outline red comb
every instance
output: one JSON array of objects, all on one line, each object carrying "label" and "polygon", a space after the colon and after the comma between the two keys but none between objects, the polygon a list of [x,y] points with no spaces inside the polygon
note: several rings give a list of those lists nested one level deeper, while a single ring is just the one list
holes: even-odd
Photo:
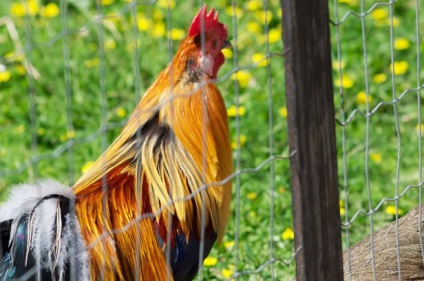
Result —
[{"label": "red comb", "polygon": [[207,11],[207,5],[205,4],[199,11],[193,20],[190,27],[188,35],[193,36],[199,34],[203,31],[217,33],[226,40],[228,36],[227,29],[226,25],[219,22],[218,19],[218,12],[214,12],[214,8],[212,7],[208,14]]}]

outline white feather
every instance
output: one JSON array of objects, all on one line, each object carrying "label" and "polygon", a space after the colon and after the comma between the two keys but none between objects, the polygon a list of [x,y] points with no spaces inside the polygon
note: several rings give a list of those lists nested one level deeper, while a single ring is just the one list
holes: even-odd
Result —
[{"label": "white feather", "polygon": [[[64,276],[65,270],[71,270],[72,279],[79,280],[89,280],[89,263],[88,252],[81,234],[79,223],[73,211],[73,204],[75,197],[71,189],[53,180],[43,180],[31,185],[29,184],[24,184],[13,187],[8,200],[0,207],[0,222],[8,220],[13,220],[11,228],[10,240],[9,243],[12,243],[16,233],[17,226],[22,216],[29,214],[31,223],[28,225],[30,236],[30,246],[35,258],[40,261],[41,266],[53,269],[57,267],[61,281]],[[48,195],[60,195],[69,199],[71,212],[67,214],[57,213],[62,211],[58,206],[58,198],[54,197],[49,199],[41,200]],[[52,259],[52,253],[53,249],[57,249],[58,256]],[[66,218],[66,224],[62,219],[63,214]],[[61,226],[59,230],[56,226]],[[61,243],[56,243],[59,239]],[[70,260],[69,265],[66,260]]]}]

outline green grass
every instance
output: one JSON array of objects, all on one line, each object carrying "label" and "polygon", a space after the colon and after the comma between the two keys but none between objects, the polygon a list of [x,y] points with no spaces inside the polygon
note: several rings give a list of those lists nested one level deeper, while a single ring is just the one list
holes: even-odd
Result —
[{"label": "green grass", "polygon": [[[68,1],[67,17],[46,18],[38,14],[29,18],[11,17],[23,44],[27,47],[25,55],[40,74],[38,80],[27,74],[21,74],[22,63],[17,56],[8,57],[10,53],[16,54],[17,50],[5,26],[0,26],[0,61],[11,75],[9,80],[0,83],[0,199],[5,200],[10,185],[50,177],[70,185],[80,176],[82,167],[99,156],[101,152],[117,135],[142,94],[168,62],[179,46],[179,40],[169,42],[163,32],[167,27],[167,10],[154,3],[137,6],[136,10],[147,22],[140,22],[140,31],[135,24],[130,6],[126,2],[116,0],[110,5],[102,6],[101,11],[108,18],[101,24],[94,19],[98,9],[93,1]],[[232,57],[228,59],[218,75],[222,78],[218,84],[229,108],[238,103],[246,112],[238,118],[230,117],[232,141],[236,143],[237,131],[240,135],[240,151],[234,150],[235,167],[238,162],[240,169],[255,168],[270,157],[270,138],[272,138],[274,155],[288,155],[287,121],[280,110],[285,104],[283,57],[276,55],[270,57],[270,68],[253,64],[252,57],[255,53],[265,54],[267,50],[265,31],[270,30],[269,52],[283,54],[282,40],[276,35],[281,28],[279,0],[269,1],[268,29],[264,26],[258,14],[262,8],[251,5],[254,1],[239,2],[240,13],[237,22],[237,42],[234,37],[233,19],[228,12],[230,1],[207,2],[220,11],[220,19],[228,25],[231,42],[237,47],[237,61]],[[202,274],[205,279],[224,279],[230,272],[255,270],[271,258],[270,238],[274,245],[274,257],[289,261],[294,251],[293,240],[282,238],[282,233],[292,226],[291,196],[289,190],[289,161],[278,159],[274,163],[275,174],[270,176],[270,164],[266,165],[254,173],[244,173],[233,181],[234,197],[232,208],[233,214],[223,244],[215,246],[210,256],[218,259],[217,265],[205,267]],[[384,105],[379,108],[369,120],[369,184],[371,191],[371,201],[373,208],[384,198],[395,197],[397,157],[397,138],[393,105]],[[366,113],[366,105],[357,100],[358,93],[365,90],[365,78],[360,19],[350,15],[340,26],[343,72],[354,84],[344,88],[342,99],[338,86],[335,87],[336,119],[344,120],[356,109]],[[365,17],[368,60],[369,94],[373,97],[368,108],[373,109],[379,102],[392,100],[392,88],[390,66],[390,32],[386,17],[378,21],[369,15]],[[348,220],[359,210],[367,211],[369,204],[365,174],[367,120],[357,114],[345,128],[346,138],[348,205]],[[401,152],[399,182],[399,194],[406,186],[419,183],[418,135],[415,128],[418,122],[416,93],[410,92],[397,105],[401,136]],[[394,14],[400,24],[394,29],[395,38],[406,38],[411,45],[404,50],[395,50],[395,61],[407,61],[409,67],[404,74],[397,76],[394,84],[397,97],[407,88],[415,88],[417,84],[414,0],[394,4]],[[178,2],[171,12],[172,27],[186,31],[199,6],[197,1]],[[369,218],[360,215],[350,228],[350,242],[360,241],[369,230]],[[341,126],[337,126],[337,139],[341,200],[344,202],[342,133]],[[399,207],[404,213],[418,204],[418,191],[412,188],[399,202]],[[287,267],[281,263],[274,263],[277,280],[287,280],[294,276],[294,263]],[[393,216],[385,213],[385,207],[395,203],[385,203],[373,217],[375,229],[393,220]],[[260,273],[243,276],[241,280],[270,280],[272,266],[268,265]],[[338,4],[340,18],[349,10],[360,11],[359,1]],[[14,2],[6,1],[0,8],[0,17],[10,15],[10,8]],[[333,61],[337,64],[336,29],[332,26]],[[243,70],[238,83],[230,77],[237,65]],[[387,76],[385,82],[377,83],[372,78],[381,72]],[[135,30],[137,30],[137,52],[140,61],[134,62]],[[103,136],[98,130],[107,123],[109,129]],[[270,229],[271,211],[275,221],[273,234]],[[334,6],[331,0],[330,17],[335,21]],[[339,79],[338,67],[334,67],[334,81]],[[376,2],[366,0],[366,11]],[[69,60],[64,52],[64,43],[69,47]],[[47,6],[48,1],[40,1],[39,8]],[[69,29],[68,34],[63,33],[65,23]],[[42,157],[31,166],[29,161]],[[424,43],[420,37],[422,55]],[[273,122],[270,126],[270,107]],[[271,199],[275,207],[270,211]],[[421,31],[424,20],[421,14]],[[388,12],[390,8],[381,6]]]}]

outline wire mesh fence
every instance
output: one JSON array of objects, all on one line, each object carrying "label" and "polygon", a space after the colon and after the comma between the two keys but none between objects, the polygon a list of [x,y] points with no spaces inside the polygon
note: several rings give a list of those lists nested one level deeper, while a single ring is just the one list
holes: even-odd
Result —
[{"label": "wire mesh fence", "polygon": [[[42,178],[53,178],[71,187],[118,135],[142,95],[172,58],[187,33],[189,24],[203,1],[187,1],[181,3],[174,1],[47,1],[29,0],[25,1],[6,1],[0,8],[0,91],[0,199],[5,200],[12,185],[24,182],[34,182]],[[220,12],[220,20],[227,24],[233,49],[225,52],[226,61],[219,73],[217,84],[225,98],[229,117],[235,172],[229,177],[233,182],[232,215],[222,244],[215,246],[204,264],[198,279],[288,279],[294,275],[294,255],[291,204],[289,189],[289,152],[287,147],[286,122],[287,113],[283,89],[284,81],[281,35],[281,9],[278,1],[218,1],[206,3]]]},{"label": "wire mesh fence", "polygon": [[[422,121],[421,117],[422,87],[422,57],[423,3],[419,1],[388,1],[384,2],[372,1],[333,1],[330,12],[332,21],[333,61],[334,82],[337,87],[335,95],[341,195],[341,212],[343,224],[343,245],[345,249],[344,268],[346,280],[405,280],[409,278],[422,278],[422,272],[419,266],[423,262],[422,239],[422,211],[420,207],[404,220],[399,218],[422,204]],[[383,226],[394,222],[379,233],[374,233]],[[346,247],[362,240],[358,246],[351,248]]]}]

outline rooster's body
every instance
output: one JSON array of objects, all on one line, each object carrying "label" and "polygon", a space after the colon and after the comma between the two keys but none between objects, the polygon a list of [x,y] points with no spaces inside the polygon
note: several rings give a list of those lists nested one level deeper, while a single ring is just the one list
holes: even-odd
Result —
[{"label": "rooster's body", "polygon": [[[222,96],[214,83],[217,72],[224,61],[221,49],[228,46],[226,26],[220,23],[213,9],[207,14],[204,6],[192,23],[188,36],[182,43],[173,60],[147,91],[117,139],[79,180],[71,190],[61,187],[56,191],[49,188],[52,182],[40,183],[41,194],[26,199],[26,203],[10,203],[22,197],[22,186],[1,209],[14,208],[8,215],[0,214],[3,227],[10,225],[10,246],[0,267],[0,281],[15,278],[25,273],[35,264],[45,268],[39,272],[53,279],[65,279],[72,275],[84,280],[190,280],[196,275],[199,265],[208,254],[215,240],[222,239],[228,218],[231,195],[231,183],[226,179],[233,170],[226,111]],[[47,221],[40,219],[42,209],[48,212]],[[37,248],[36,241],[42,246]]]}]

